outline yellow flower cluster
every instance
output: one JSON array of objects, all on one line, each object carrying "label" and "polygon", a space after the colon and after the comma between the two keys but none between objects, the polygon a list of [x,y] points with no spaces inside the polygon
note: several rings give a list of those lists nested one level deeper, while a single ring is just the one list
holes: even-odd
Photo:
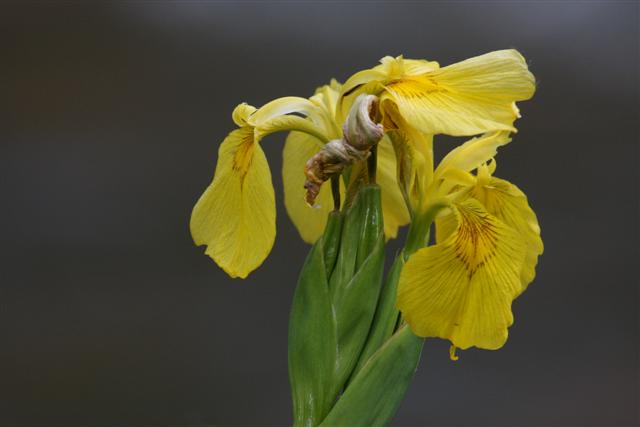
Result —
[{"label": "yellow flower cluster", "polygon": [[[311,243],[320,238],[333,205],[330,185],[322,186],[313,208],[305,205],[304,164],[329,141],[342,138],[342,126],[356,98],[362,93],[378,96],[379,117],[386,133],[377,148],[377,183],[381,186],[385,236],[395,238],[399,227],[422,218],[435,218],[436,244],[413,252],[401,273],[396,304],[414,333],[423,337],[440,337],[452,341],[452,349],[473,347],[499,349],[507,339],[507,329],[512,323],[511,303],[534,278],[537,259],[543,250],[538,223],[525,195],[514,185],[495,176],[497,148],[509,144],[519,112],[515,102],[532,98],[536,83],[523,57],[515,50],[496,51],[441,68],[437,62],[386,57],[377,66],[354,74],[342,86],[334,80],[309,98],[287,97],[275,100],[258,109],[241,103],[232,114],[237,126],[221,144],[214,179],[194,207],[190,229],[196,245],[207,245],[206,253],[232,277],[245,277],[261,264],[271,250],[275,236],[275,202],[270,170],[259,142],[265,135],[279,131],[289,131],[284,148],[283,179],[286,209],[304,241]],[[434,168],[433,137],[438,134],[475,137],[450,151]]]}]

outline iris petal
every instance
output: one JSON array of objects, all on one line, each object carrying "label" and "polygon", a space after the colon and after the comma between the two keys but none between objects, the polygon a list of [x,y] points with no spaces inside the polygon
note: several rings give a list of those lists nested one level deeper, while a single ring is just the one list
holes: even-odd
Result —
[{"label": "iris petal", "polygon": [[251,127],[247,126],[231,132],[220,146],[214,179],[193,208],[190,224],[191,233],[196,245],[207,245],[206,253],[231,277],[245,277],[262,263],[272,248],[275,237],[275,200],[270,171],[263,151],[253,138],[254,133]]},{"label": "iris petal", "polygon": [[400,278],[397,305],[410,327],[417,335],[425,337],[438,337],[450,340],[455,346],[464,349],[474,346],[487,349],[498,349],[505,343],[508,335],[507,329],[513,322],[511,307],[512,300],[522,291],[520,274],[525,256],[525,242],[517,232],[486,211],[477,200],[470,199],[455,205],[453,209],[457,223],[455,230],[443,241],[418,251],[407,261]]},{"label": "iris petal", "polygon": [[529,99],[535,91],[535,82],[522,56],[516,50],[501,50],[476,57],[418,76],[412,76],[389,82],[385,87],[386,94],[381,98],[394,100],[401,114],[410,124],[426,133],[435,134],[447,134],[455,136],[473,135],[493,130],[503,130],[514,131],[513,122],[519,116],[514,102]]}]

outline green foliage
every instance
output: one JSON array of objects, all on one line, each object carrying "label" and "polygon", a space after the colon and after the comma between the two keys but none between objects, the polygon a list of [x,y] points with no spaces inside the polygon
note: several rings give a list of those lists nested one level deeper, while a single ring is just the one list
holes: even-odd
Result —
[{"label": "green foliage", "polygon": [[332,215],[329,220],[332,225],[327,227],[325,234],[312,248],[303,267],[294,296],[290,317],[288,343],[289,375],[293,402],[294,426],[315,426],[324,418],[335,399],[335,394],[339,391],[334,381],[337,346],[336,330],[328,284],[325,251],[331,252],[332,245],[339,240],[342,215]]},{"label": "green foliage", "polygon": [[[389,421],[399,406],[419,359],[423,340],[414,336],[406,327],[394,334],[398,317],[395,300],[398,277],[405,258],[399,255],[392,269],[379,302],[384,263],[384,240],[380,193],[380,188],[375,185],[368,185],[361,188],[344,212],[331,212],[324,234],[313,247],[303,267],[293,301],[289,329],[289,370],[293,401],[294,426],[341,425],[383,425]],[[369,405],[376,405],[375,411]]]}]

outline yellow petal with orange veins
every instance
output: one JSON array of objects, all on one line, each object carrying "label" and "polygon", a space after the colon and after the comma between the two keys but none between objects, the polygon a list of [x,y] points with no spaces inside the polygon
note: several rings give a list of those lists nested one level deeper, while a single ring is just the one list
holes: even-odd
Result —
[{"label": "yellow petal with orange veins", "polygon": [[[287,137],[283,153],[283,169],[284,203],[290,217],[304,241],[308,243],[313,243],[323,234],[329,212],[333,210],[334,204],[329,183],[322,185],[313,207],[308,206],[304,199],[306,191],[304,187],[305,179],[304,168],[307,161],[319,151],[321,150],[324,144],[319,140],[309,135],[299,132],[291,132]],[[342,195],[345,189],[341,183]]]},{"label": "yellow petal with orange veins", "polygon": [[526,255],[521,273],[522,291],[526,289],[527,285],[533,281],[538,258],[543,252],[544,248],[540,233],[541,232],[536,215],[529,205],[526,195],[514,184],[496,177],[491,177],[486,185],[473,187],[470,196],[480,201],[488,211],[502,222],[516,231],[526,241]]},{"label": "yellow petal with orange veins", "polygon": [[248,126],[231,132],[220,146],[214,179],[199,199],[193,210],[190,223],[191,234],[196,245],[207,245],[206,253],[230,276],[244,278],[261,264],[271,250],[275,236],[275,200],[270,171],[262,149],[253,139],[254,133],[252,128]]},{"label": "yellow petal with orange veins", "polygon": [[525,256],[525,243],[517,232],[486,211],[480,203],[472,198],[453,206],[458,226],[444,241],[417,251],[408,261],[401,274],[398,292],[397,306],[415,334],[424,337],[438,337],[450,340],[455,347],[466,349],[472,346],[487,349],[496,349],[503,346],[508,336],[507,328],[513,323],[511,304],[513,300],[522,290],[520,274]]}]

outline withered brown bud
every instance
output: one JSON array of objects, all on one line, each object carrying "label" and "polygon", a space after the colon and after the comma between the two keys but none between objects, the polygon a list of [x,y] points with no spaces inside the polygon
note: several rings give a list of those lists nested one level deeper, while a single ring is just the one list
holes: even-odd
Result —
[{"label": "withered brown bud", "polygon": [[384,135],[383,126],[374,122],[373,118],[377,115],[378,101],[376,96],[363,94],[356,99],[351,109],[343,128],[343,139],[330,141],[306,163],[304,172],[307,178],[304,185],[307,191],[305,198],[307,203],[313,206],[322,184],[333,176],[342,172],[344,168],[358,161],[366,159],[370,153],[370,149],[376,145]]}]

